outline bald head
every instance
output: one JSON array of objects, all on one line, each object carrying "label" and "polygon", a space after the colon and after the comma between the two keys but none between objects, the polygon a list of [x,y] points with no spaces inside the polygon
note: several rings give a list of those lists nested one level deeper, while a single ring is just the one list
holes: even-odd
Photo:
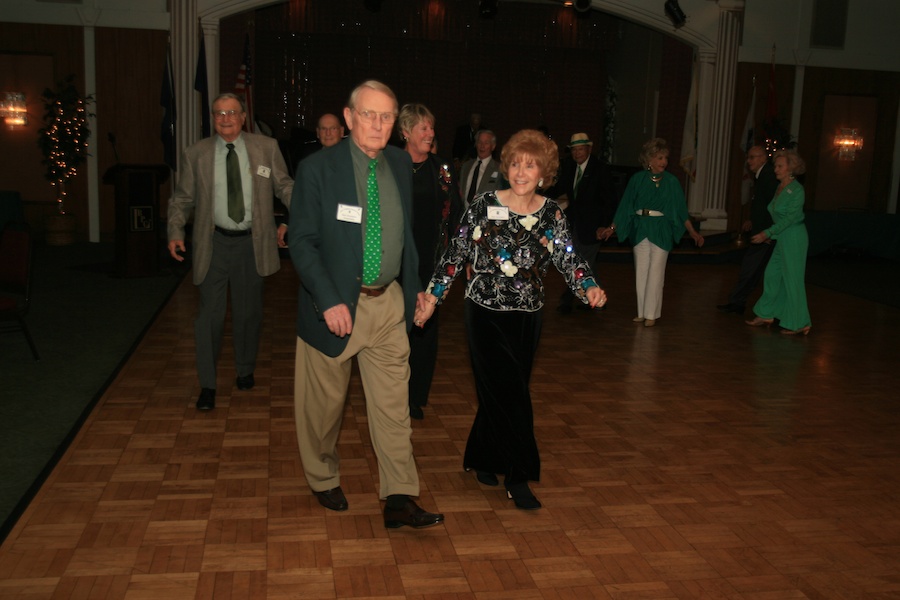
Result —
[{"label": "bald head", "polygon": [[337,144],[342,138],[344,134],[344,129],[340,121],[336,115],[328,113],[321,116],[318,122],[316,130],[318,139],[324,148]]}]

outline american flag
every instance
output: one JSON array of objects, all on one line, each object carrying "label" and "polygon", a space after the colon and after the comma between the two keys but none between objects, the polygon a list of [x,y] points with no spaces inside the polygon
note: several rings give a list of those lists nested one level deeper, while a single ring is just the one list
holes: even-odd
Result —
[{"label": "american flag", "polygon": [[235,94],[243,97],[246,108],[246,117],[244,129],[249,132],[255,132],[255,123],[252,99],[252,79],[250,45],[250,39],[248,33],[245,38],[245,49],[242,63],[239,70],[235,87]]}]

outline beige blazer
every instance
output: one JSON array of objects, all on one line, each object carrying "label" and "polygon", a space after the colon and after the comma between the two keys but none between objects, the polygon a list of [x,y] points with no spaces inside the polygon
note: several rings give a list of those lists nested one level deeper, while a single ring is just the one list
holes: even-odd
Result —
[{"label": "beige blazer", "polygon": [[[186,224],[193,211],[193,283],[199,285],[204,280],[209,268],[212,251],[214,227],[214,159],[217,134],[196,143],[184,151],[180,165],[175,193],[168,206],[168,240],[184,240]],[[243,132],[242,136],[247,150],[252,180],[252,235],[257,272],[262,276],[268,276],[278,271],[280,267],[274,212],[274,196],[287,205],[292,195],[293,184],[276,140],[262,135]]]}]

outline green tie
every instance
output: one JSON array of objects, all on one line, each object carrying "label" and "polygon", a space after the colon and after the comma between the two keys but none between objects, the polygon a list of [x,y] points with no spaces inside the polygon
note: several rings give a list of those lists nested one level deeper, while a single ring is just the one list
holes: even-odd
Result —
[{"label": "green tie", "polygon": [[226,168],[228,211],[228,215],[234,222],[239,224],[243,221],[245,213],[242,184],[239,161],[236,153],[234,150],[234,144],[229,143],[225,146],[229,149],[226,158]]},{"label": "green tie", "polygon": [[579,184],[581,180],[583,172],[581,165],[578,165],[577,168],[575,181],[573,189],[573,196],[577,199],[577,193]]},{"label": "green tie", "polygon": [[372,159],[369,164],[369,173],[367,183],[367,213],[364,249],[363,284],[368,286],[375,282],[381,272],[381,221],[379,193],[375,170],[377,163],[377,159]]}]

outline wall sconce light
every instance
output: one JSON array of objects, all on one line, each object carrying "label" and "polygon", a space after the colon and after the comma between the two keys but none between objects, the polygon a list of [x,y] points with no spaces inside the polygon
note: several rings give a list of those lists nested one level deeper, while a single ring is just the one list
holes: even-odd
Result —
[{"label": "wall sconce light", "polygon": [[838,151],[838,156],[839,160],[846,160],[850,161],[855,160],[856,151],[863,147],[864,141],[860,135],[858,129],[852,128],[842,128],[840,134],[834,137],[834,145]]},{"label": "wall sconce light", "polygon": [[27,125],[27,117],[25,97],[25,93],[15,92],[3,92],[0,96],[0,118],[3,118],[6,125],[11,129],[22,126]]},{"label": "wall sconce light", "polygon": [[686,15],[680,7],[677,0],[666,0],[664,6],[664,12],[671,20],[675,28],[681,28],[686,22]]}]

